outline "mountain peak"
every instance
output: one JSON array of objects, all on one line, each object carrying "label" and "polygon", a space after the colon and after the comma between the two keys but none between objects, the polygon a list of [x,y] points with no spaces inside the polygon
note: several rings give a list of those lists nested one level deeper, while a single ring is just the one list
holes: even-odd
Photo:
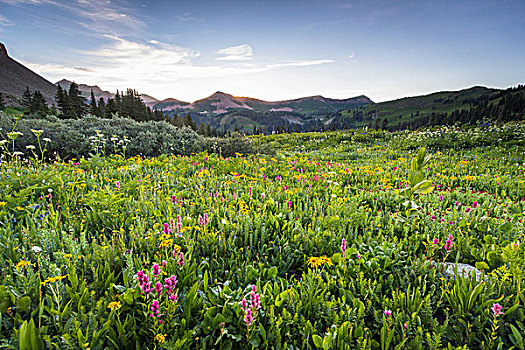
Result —
[{"label": "mountain peak", "polygon": [[9,57],[7,50],[4,44],[2,43],[0,43],[0,56],[4,56]]}]

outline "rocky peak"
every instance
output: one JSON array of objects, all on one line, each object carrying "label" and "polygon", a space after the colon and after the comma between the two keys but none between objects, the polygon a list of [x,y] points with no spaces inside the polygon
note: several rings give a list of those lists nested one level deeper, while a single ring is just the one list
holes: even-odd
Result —
[{"label": "rocky peak", "polygon": [[9,56],[7,52],[7,50],[3,43],[0,43],[0,56],[10,57]]}]

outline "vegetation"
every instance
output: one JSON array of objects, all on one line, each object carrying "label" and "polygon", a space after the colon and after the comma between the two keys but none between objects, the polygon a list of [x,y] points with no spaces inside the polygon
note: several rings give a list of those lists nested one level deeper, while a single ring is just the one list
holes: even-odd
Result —
[{"label": "vegetation", "polygon": [[525,86],[519,85],[502,91],[480,87],[476,87],[456,92],[440,92],[424,96],[404,98],[398,100],[368,105],[332,115],[334,119],[333,125],[335,129],[360,127],[364,126],[393,130],[414,129],[427,126],[463,124],[477,125],[484,119],[490,119],[495,122],[518,121],[525,119]]},{"label": "vegetation", "polygon": [[[518,124],[391,133],[379,130],[263,136],[252,137],[254,147],[273,147],[279,151],[274,156],[237,154],[228,157],[206,153],[125,158],[121,150],[115,155],[102,155],[100,136],[91,142],[91,155],[75,161],[42,162],[43,155],[58,140],[43,138],[46,131],[35,129],[19,134],[24,118],[13,128],[3,131],[0,189],[0,344],[4,348],[119,349],[151,348],[246,349],[524,349],[525,194],[525,126]],[[23,136],[32,138],[31,159],[22,159],[16,149]],[[461,273],[455,263],[465,263],[479,268],[479,275]],[[127,144],[127,152],[142,140],[137,136]],[[445,275],[447,266],[456,266],[452,277]],[[70,128],[70,138],[82,128]],[[157,121],[159,129],[171,127]],[[121,120],[105,120],[110,125]]]}]

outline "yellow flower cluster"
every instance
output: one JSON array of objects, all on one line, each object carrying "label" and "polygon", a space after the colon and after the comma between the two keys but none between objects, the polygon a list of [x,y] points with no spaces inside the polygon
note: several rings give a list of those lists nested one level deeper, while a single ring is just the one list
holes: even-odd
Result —
[{"label": "yellow flower cluster", "polygon": [[159,343],[163,343],[165,341],[166,335],[167,334],[157,334],[154,338],[154,340],[158,342]]},{"label": "yellow flower cluster", "polygon": [[21,260],[16,266],[16,268],[23,268],[27,266],[31,265],[31,263],[27,261],[23,260]]},{"label": "yellow flower cluster", "polygon": [[41,281],[41,285],[45,285],[47,283],[51,283],[62,280],[63,279],[67,277],[69,275],[64,275],[62,276],[57,276],[48,278],[42,282]]},{"label": "yellow flower cluster", "polygon": [[113,309],[119,309],[121,306],[121,302],[119,301],[114,302],[116,301],[112,302],[111,301],[108,305],[108,308]]},{"label": "yellow flower cluster", "polygon": [[329,266],[332,266],[333,264],[331,259],[323,255],[324,256],[316,257],[309,257],[308,259],[308,263],[309,267],[314,268],[316,268],[325,264]]}]

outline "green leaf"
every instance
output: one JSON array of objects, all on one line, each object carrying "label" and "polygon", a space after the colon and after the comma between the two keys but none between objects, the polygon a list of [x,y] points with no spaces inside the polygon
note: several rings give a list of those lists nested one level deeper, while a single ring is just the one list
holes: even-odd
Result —
[{"label": "green leaf", "polygon": [[312,337],[314,343],[318,348],[322,348],[323,346],[323,338],[315,334]]},{"label": "green leaf", "polygon": [[490,269],[486,262],[482,261],[480,261],[475,263],[475,267],[480,270],[488,270]]},{"label": "green leaf", "polygon": [[226,320],[224,316],[220,313],[218,313],[214,318],[212,322],[212,325],[214,329],[218,329],[221,322],[226,322]]},{"label": "green leaf", "polygon": [[26,296],[19,298],[16,305],[17,311],[22,312],[26,312],[30,311],[31,303],[31,299],[29,296]]},{"label": "green leaf", "polygon": [[268,271],[269,274],[271,278],[276,278],[278,273],[278,270],[276,266],[272,266]]},{"label": "green leaf", "polygon": [[250,338],[249,343],[254,347],[259,347],[260,343],[260,339],[257,333],[256,333]]},{"label": "green leaf", "polygon": [[322,347],[323,345],[323,350],[329,350],[331,348],[332,344],[332,337],[331,337],[328,335],[326,335],[323,340]]}]

